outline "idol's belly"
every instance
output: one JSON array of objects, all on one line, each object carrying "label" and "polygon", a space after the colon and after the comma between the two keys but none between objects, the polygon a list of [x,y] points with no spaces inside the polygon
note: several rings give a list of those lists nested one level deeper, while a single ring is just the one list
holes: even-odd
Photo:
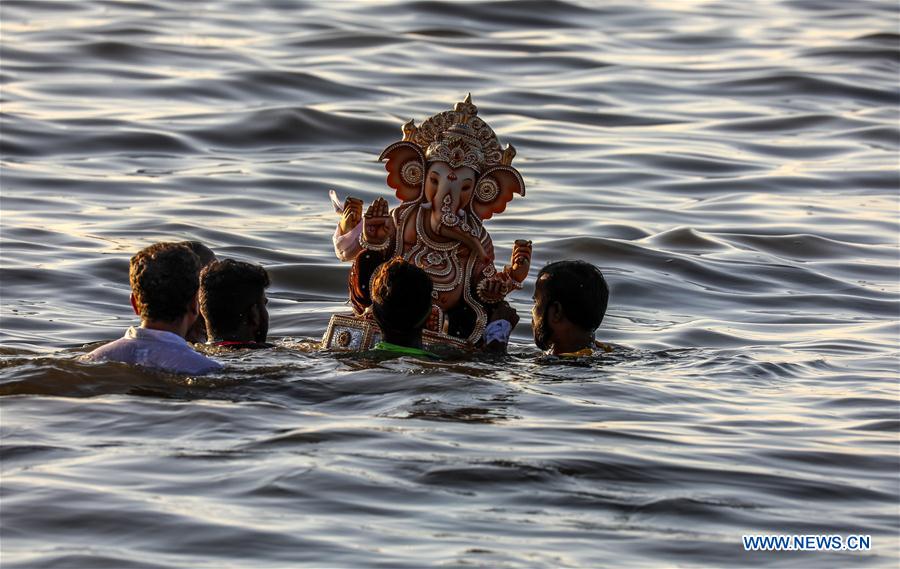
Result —
[{"label": "idol's belly", "polygon": [[444,313],[458,305],[462,301],[463,291],[462,285],[461,285],[452,291],[438,292],[437,297],[432,304],[439,306]]},{"label": "idol's belly", "polygon": [[441,308],[445,313],[459,304],[463,299],[464,289],[469,280],[465,275],[470,254],[468,250],[462,247],[457,248],[451,251],[435,251],[425,247],[417,247],[413,245],[407,249],[404,256],[411,262],[425,270],[433,284],[433,303]]}]

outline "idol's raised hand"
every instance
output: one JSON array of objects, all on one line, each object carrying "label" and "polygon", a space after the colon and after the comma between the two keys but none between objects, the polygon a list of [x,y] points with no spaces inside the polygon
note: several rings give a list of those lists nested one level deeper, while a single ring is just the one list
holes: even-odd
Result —
[{"label": "idol's raised hand", "polygon": [[356,227],[360,221],[362,216],[362,208],[363,204],[362,200],[351,196],[346,198],[343,207],[341,220],[339,224],[341,236],[345,234]]},{"label": "idol's raised hand", "polygon": [[509,268],[509,274],[511,278],[520,283],[524,281],[527,277],[529,272],[532,254],[532,242],[529,240],[516,240],[513,249],[511,256],[511,260]]},{"label": "idol's raised hand", "polygon": [[389,212],[387,199],[379,197],[369,207],[364,215],[363,222],[363,231],[365,240],[370,248],[376,248],[382,246],[386,246],[394,229],[394,224]]}]

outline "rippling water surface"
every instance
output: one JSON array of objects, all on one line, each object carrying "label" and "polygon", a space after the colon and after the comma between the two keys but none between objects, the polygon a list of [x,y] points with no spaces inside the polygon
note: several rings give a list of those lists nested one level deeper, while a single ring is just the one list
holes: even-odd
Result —
[{"label": "rippling water surface", "polygon": [[[191,568],[258,567],[896,567],[900,555],[900,451],[898,451],[898,14],[895,2],[783,0],[748,2],[514,0],[509,2],[2,1],[2,567]],[[347,268],[333,257],[329,237],[336,220],[325,194],[331,188],[370,200],[385,194],[384,170],[375,160],[402,125],[448,108],[471,91],[482,116],[516,149],[529,194],[487,223],[502,259],[516,237],[535,240],[535,269],[524,290],[512,296],[522,318],[508,359],[373,362],[315,352],[330,313],[345,309]],[[155,240],[201,239],[220,255],[264,263],[272,275],[271,332],[279,347],[227,358],[227,371],[201,380],[142,372],[119,364],[83,365],[75,357],[135,322],[128,304],[127,257]],[[613,293],[599,338],[622,346],[615,353],[576,367],[537,359],[527,324],[536,268],[556,258],[583,258],[601,266]],[[870,552],[744,553],[740,537],[745,534],[864,534],[873,536]]]}]

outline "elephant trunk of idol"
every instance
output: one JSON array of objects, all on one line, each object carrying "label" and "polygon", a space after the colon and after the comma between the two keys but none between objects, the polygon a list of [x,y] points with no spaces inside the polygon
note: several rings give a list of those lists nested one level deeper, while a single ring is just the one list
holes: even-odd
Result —
[{"label": "elephant trunk of idol", "polygon": [[432,223],[432,228],[436,229],[435,233],[442,237],[462,242],[467,247],[482,260],[487,261],[487,254],[481,242],[478,238],[467,232],[463,231],[458,226],[450,226],[440,220],[436,223]]}]

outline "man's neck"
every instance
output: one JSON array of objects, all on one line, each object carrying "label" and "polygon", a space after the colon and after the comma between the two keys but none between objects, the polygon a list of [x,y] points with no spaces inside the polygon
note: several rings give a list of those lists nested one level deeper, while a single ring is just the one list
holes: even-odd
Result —
[{"label": "man's neck", "polygon": [[148,319],[142,320],[141,325],[142,328],[169,332],[173,333],[184,339],[189,327],[185,325],[185,318],[180,318],[170,322]]},{"label": "man's neck", "polygon": [[246,329],[242,329],[226,333],[212,331],[207,328],[208,343],[235,342],[250,344],[253,343],[257,343],[256,333]]},{"label": "man's neck", "polygon": [[578,352],[587,348],[592,348],[594,344],[592,335],[582,334],[575,334],[571,335],[562,335],[561,337],[555,338],[550,352],[554,355],[568,354]]}]

